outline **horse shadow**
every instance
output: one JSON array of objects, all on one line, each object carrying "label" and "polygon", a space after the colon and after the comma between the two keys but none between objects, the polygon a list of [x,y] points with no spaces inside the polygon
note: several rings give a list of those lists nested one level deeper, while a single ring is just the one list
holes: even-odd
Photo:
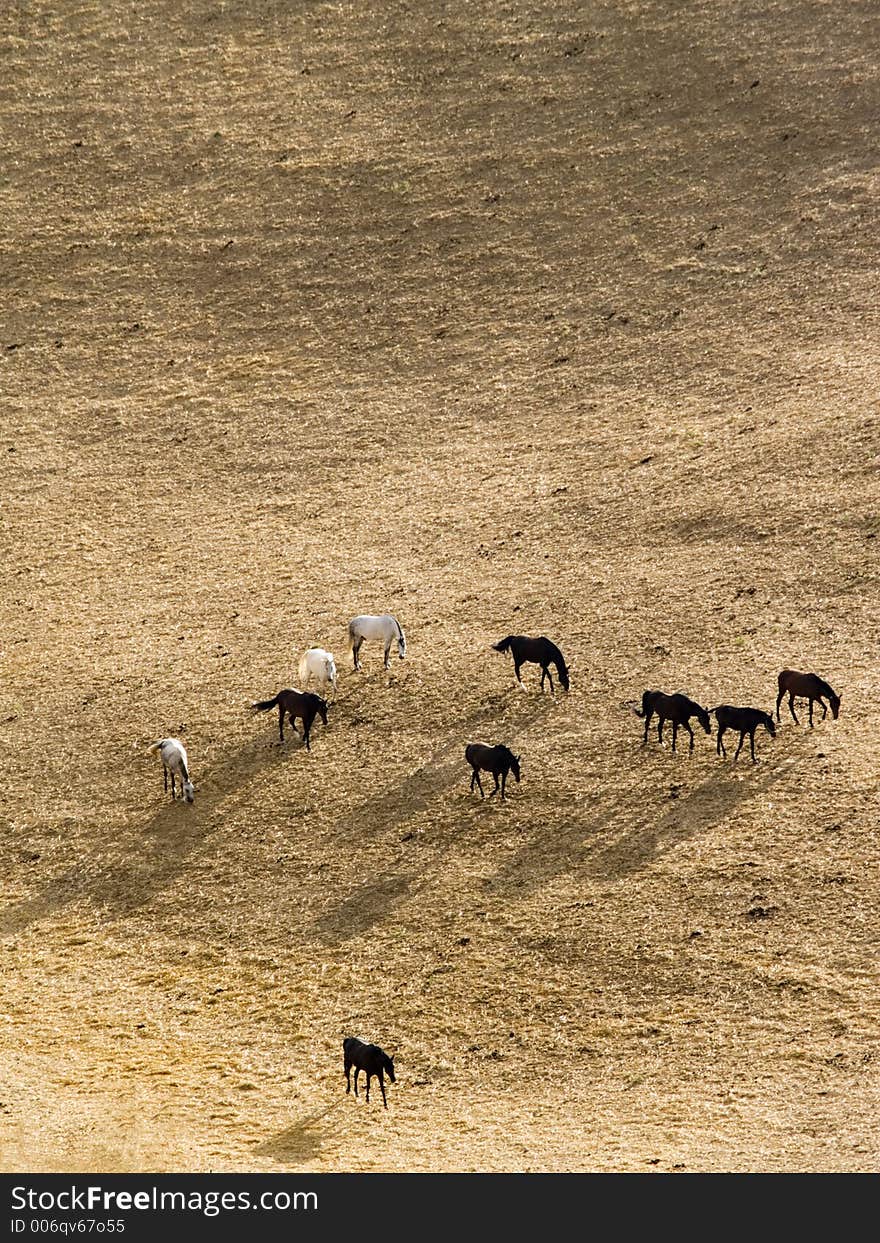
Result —
[{"label": "horse shadow", "polygon": [[266,1157],[283,1165],[301,1165],[319,1156],[326,1136],[316,1125],[338,1108],[342,1102],[337,1100],[326,1107],[299,1120],[253,1149],[255,1156]]},{"label": "horse shadow", "polygon": [[[464,757],[464,748],[469,731],[491,722],[507,732],[510,738],[532,726],[553,710],[554,700],[550,695],[525,699],[519,691],[505,691],[487,699],[438,745],[425,762],[416,769],[396,778],[378,797],[360,805],[336,824],[335,832],[341,842],[375,840],[392,830],[398,832],[429,807],[434,800],[468,775]],[[361,883],[347,896],[324,911],[312,924],[312,933],[325,944],[338,945],[367,932],[413,891],[414,873],[389,870],[382,878]]]},{"label": "horse shadow", "polygon": [[[665,810],[644,806],[644,798],[637,789],[629,788],[605,802],[595,815],[566,820],[550,839],[545,831],[527,842],[491,879],[490,886],[494,893],[524,895],[532,892],[564,872],[580,868],[593,880],[616,881],[647,867],[665,853],[713,828],[739,805],[784,779],[800,762],[793,757],[762,769],[747,771],[740,781],[732,771],[717,772],[699,783],[685,798],[675,798]],[[595,839],[635,806],[643,806],[634,824],[608,845],[596,850]]]},{"label": "horse shadow", "polygon": [[283,762],[286,754],[280,747],[268,748],[263,736],[251,740],[204,773],[197,788],[196,802],[191,807],[180,801],[164,801],[147,822],[85,861],[79,862],[51,881],[40,894],[9,906],[0,913],[0,935],[16,935],[35,922],[52,916],[75,902],[86,899],[113,919],[143,907],[158,893],[171,884],[193,854],[202,849],[218,827],[214,815],[224,800],[260,773]]}]

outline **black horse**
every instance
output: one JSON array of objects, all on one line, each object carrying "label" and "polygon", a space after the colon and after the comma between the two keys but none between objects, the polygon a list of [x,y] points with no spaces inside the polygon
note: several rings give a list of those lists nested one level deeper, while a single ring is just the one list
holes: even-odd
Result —
[{"label": "black horse", "polygon": [[746,734],[749,734],[752,763],[756,762],[754,739],[757,726],[763,726],[771,736],[775,737],[776,731],[772,716],[760,710],[748,707],[735,707],[728,705],[721,705],[709,711],[715,715],[718,725],[716,751],[719,756],[726,757],[727,752],[722,740],[724,732],[728,729],[739,731],[741,737],[733,759],[737,759],[742,748]]},{"label": "black horse", "polygon": [[516,680],[523,686],[519,668],[525,663],[536,663],[541,666],[542,674],[540,685],[543,692],[545,678],[549,678],[551,693],[555,693],[553,679],[548,667],[552,664],[556,667],[560,683],[565,691],[569,691],[569,673],[560,649],[546,637],[531,638],[526,636],[509,635],[493,646],[494,651],[503,652],[510,651],[513,657]]},{"label": "black horse", "polygon": [[379,1046],[367,1043],[356,1037],[348,1037],[343,1040],[344,1060],[344,1071],[347,1083],[346,1094],[351,1092],[350,1070],[354,1066],[354,1095],[358,1096],[358,1075],[362,1069],[366,1075],[366,1101],[369,1102],[370,1081],[373,1076],[378,1077],[384,1105],[387,1110],[387,1102],[384,1085],[384,1073],[387,1072],[392,1083],[396,1082],[393,1061]]},{"label": "black horse", "polygon": [[520,783],[520,757],[515,755],[504,745],[489,746],[481,743],[473,743],[466,746],[465,757],[473,769],[470,786],[471,793],[475,784],[479,787],[481,797],[485,797],[479,774],[480,770],[490,772],[494,778],[494,788],[490,795],[491,798],[500,788],[502,801],[505,797],[505,789],[508,772],[512,772],[516,781]]},{"label": "black horse", "polygon": [[840,697],[827,682],[812,673],[806,673],[785,669],[778,676],[778,695],[776,703],[776,719],[780,721],[780,707],[783,697],[787,692],[790,712],[796,724],[800,724],[794,710],[795,696],[806,697],[809,702],[809,726],[813,728],[813,704],[817,701],[822,708],[824,721],[828,710],[823,699],[828,698],[834,720],[839,716]]},{"label": "black horse", "polygon": [[293,689],[286,689],[279,692],[272,700],[254,702],[251,707],[254,712],[267,711],[277,706],[279,710],[279,731],[281,744],[284,740],[283,727],[285,715],[289,716],[291,722],[296,733],[295,719],[300,718],[303,723],[303,740],[307,750],[310,750],[310,729],[316,715],[320,714],[323,724],[327,726],[327,714],[328,704],[323,698],[311,692],[304,692]]},{"label": "black horse", "polygon": [[641,711],[635,710],[638,717],[645,719],[645,724],[643,745],[647,743],[649,728],[652,717],[656,714],[658,718],[658,741],[662,743],[662,733],[664,721],[669,719],[672,723],[672,751],[675,752],[678,727],[682,726],[690,735],[689,754],[694,750],[694,734],[689,724],[689,720],[693,715],[697,717],[706,734],[711,734],[711,726],[708,711],[694,701],[679,693],[668,695],[660,691],[646,690],[643,695]]}]

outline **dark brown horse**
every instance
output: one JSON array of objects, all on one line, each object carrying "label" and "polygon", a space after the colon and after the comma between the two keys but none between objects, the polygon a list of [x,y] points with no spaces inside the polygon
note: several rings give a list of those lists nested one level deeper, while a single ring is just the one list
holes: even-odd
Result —
[{"label": "dark brown horse", "polygon": [[295,719],[300,718],[303,724],[303,740],[307,750],[310,750],[310,729],[316,715],[320,714],[323,724],[327,726],[327,702],[317,694],[291,689],[286,689],[279,692],[272,700],[254,702],[251,707],[254,712],[268,711],[277,706],[279,710],[279,732],[281,744],[284,740],[283,727],[285,715],[289,717],[296,733]]},{"label": "dark brown horse", "polygon": [[550,664],[555,665],[560,683],[565,691],[569,691],[569,673],[560,649],[546,637],[531,638],[526,636],[509,635],[493,646],[494,651],[503,652],[510,651],[514,661],[515,676],[519,684],[523,686],[519,668],[525,663],[538,663],[542,670],[540,686],[543,693],[545,679],[549,679],[551,693],[555,693],[553,679],[549,669]]},{"label": "dark brown horse", "polygon": [[711,733],[711,728],[708,711],[692,700],[682,694],[668,695],[660,691],[646,690],[643,695],[642,704],[642,711],[635,710],[637,716],[645,720],[643,745],[647,743],[649,728],[652,717],[656,714],[658,718],[658,741],[662,743],[662,733],[664,721],[669,719],[672,724],[672,751],[675,752],[678,727],[682,726],[690,736],[689,753],[693,751],[694,743],[694,734],[689,724],[690,718],[696,716],[706,733]]},{"label": "dark brown horse", "polygon": [[358,1097],[358,1075],[362,1069],[366,1075],[366,1099],[369,1103],[370,1080],[374,1075],[378,1078],[384,1105],[387,1110],[387,1102],[384,1085],[384,1073],[387,1072],[392,1083],[396,1082],[393,1061],[379,1046],[367,1043],[357,1037],[348,1037],[343,1041],[344,1059],[344,1073],[347,1081],[346,1094],[351,1092],[350,1070],[354,1067],[354,1095]]},{"label": "dark brown horse", "polygon": [[773,738],[776,733],[772,716],[760,710],[748,707],[735,707],[728,705],[722,705],[712,709],[710,713],[715,715],[718,724],[716,753],[725,758],[727,753],[722,740],[724,732],[728,729],[739,731],[741,737],[733,759],[737,759],[743,745],[746,734],[749,734],[752,763],[756,762],[754,742],[755,732],[759,725],[763,726]]},{"label": "dark brown horse", "polygon": [[493,775],[495,784],[490,798],[501,789],[501,799],[505,799],[505,789],[508,772],[513,772],[516,782],[520,782],[520,757],[515,755],[504,745],[489,746],[481,743],[474,743],[466,745],[465,758],[473,769],[470,786],[471,793],[475,784],[479,787],[481,797],[485,797],[479,774],[480,770],[489,772]]},{"label": "dark brown horse", "polygon": [[826,697],[831,708],[833,719],[837,719],[839,714],[840,698],[827,682],[812,673],[806,673],[785,669],[778,676],[778,695],[776,705],[776,718],[780,721],[780,707],[783,697],[787,692],[790,712],[795,722],[799,724],[794,708],[794,701],[797,696],[808,698],[809,704],[809,726],[813,728],[813,703],[818,702],[822,708],[823,720],[827,717],[828,708],[824,702]]}]

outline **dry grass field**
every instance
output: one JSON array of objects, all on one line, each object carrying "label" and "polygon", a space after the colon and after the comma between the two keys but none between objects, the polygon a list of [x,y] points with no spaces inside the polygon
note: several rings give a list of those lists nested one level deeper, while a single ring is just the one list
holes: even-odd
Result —
[{"label": "dry grass field", "polygon": [[[0,361],[2,379],[0,667],[0,981],[0,1166],[7,1170],[867,1170],[878,1166],[880,467],[876,6],[868,0],[318,3],[293,0],[16,0],[3,18]],[[629,705],[647,686],[770,709],[781,667],[817,670],[843,694],[840,718],[757,736],[759,763],[720,761],[701,732],[692,758],[642,740]],[[309,754],[247,705],[295,682],[296,654],[312,642],[331,647],[341,668],[337,699]],[[572,664],[568,697],[515,689],[511,662],[488,646],[509,632],[551,635]],[[388,1111],[345,1096],[340,1041],[354,1032],[397,1055]],[[410,651],[386,673],[374,644],[355,675],[344,644],[351,615],[389,610],[401,617]],[[505,804],[469,795],[464,744],[508,741],[524,760]],[[168,733],[185,740],[198,793],[193,807],[171,803],[147,744]]]}]

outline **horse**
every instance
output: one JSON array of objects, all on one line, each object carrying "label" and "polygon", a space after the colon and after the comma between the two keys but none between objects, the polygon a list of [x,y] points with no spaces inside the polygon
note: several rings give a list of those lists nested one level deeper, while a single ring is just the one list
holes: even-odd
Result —
[{"label": "horse", "polygon": [[690,717],[696,716],[707,735],[711,733],[711,726],[708,711],[694,701],[679,693],[668,695],[660,691],[645,690],[642,699],[642,710],[635,709],[636,716],[645,720],[643,745],[647,744],[649,727],[652,717],[656,714],[658,718],[658,740],[661,744],[664,720],[672,720],[672,751],[675,752],[678,727],[682,726],[690,735],[689,754],[694,750],[694,734],[689,724]]},{"label": "horse", "polygon": [[500,744],[493,746],[480,743],[470,743],[465,748],[465,760],[473,767],[470,789],[473,793],[475,783],[479,787],[481,798],[485,797],[479,774],[480,770],[490,772],[494,778],[494,788],[489,797],[501,790],[501,799],[504,800],[507,775],[512,772],[518,784],[520,780],[520,756],[514,755],[507,746]]},{"label": "horse", "polygon": [[292,725],[296,733],[295,719],[300,718],[303,723],[303,740],[307,750],[310,750],[310,729],[316,715],[320,714],[323,724],[327,726],[327,715],[328,705],[325,700],[316,694],[295,689],[286,689],[279,692],[273,699],[254,702],[250,709],[255,712],[267,711],[277,706],[279,710],[279,727],[280,743],[284,742],[283,725],[285,715],[289,716]]},{"label": "horse", "polygon": [[311,681],[315,682],[322,691],[329,685],[335,690],[337,681],[337,670],[333,655],[328,651],[319,647],[312,647],[305,651],[298,664],[298,676],[303,686],[307,686]]},{"label": "horse", "polygon": [[731,729],[740,732],[740,739],[733,759],[737,759],[742,748],[746,734],[749,734],[752,763],[756,763],[754,739],[757,727],[761,724],[774,739],[776,732],[772,716],[758,709],[747,707],[735,707],[728,705],[722,705],[710,710],[710,714],[715,714],[718,726],[716,751],[718,755],[726,758],[727,753],[722,740],[725,729]]},{"label": "horse", "polygon": [[189,774],[187,753],[182,743],[177,738],[165,738],[154,743],[147,749],[150,754],[160,753],[163,764],[164,790],[168,791],[168,778],[170,773],[171,780],[172,800],[177,798],[175,781],[178,776],[181,782],[182,796],[188,804],[193,804],[195,790]]},{"label": "horse", "polygon": [[358,1097],[358,1075],[362,1069],[366,1076],[366,1100],[369,1104],[370,1080],[375,1075],[378,1079],[385,1107],[387,1110],[387,1102],[384,1084],[384,1072],[387,1072],[392,1083],[396,1083],[393,1061],[378,1045],[368,1043],[356,1037],[348,1037],[343,1040],[344,1060],[344,1072],[347,1084],[346,1095],[351,1092],[350,1070],[354,1066],[354,1095]]},{"label": "horse", "polygon": [[388,613],[383,615],[358,615],[348,623],[348,648],[353,654],[355,671],[361,669],[359,654],[360,648],[365,639],[382,639],[384,643],[384,667],[389,668],[389,655],[393,642],[397,642],[399,659],[404,659],[406,652],[406,641],[404,633],[397,619]]},{"label": "horse", "polygon": [[553,679],[548,668],[551,664],[555,665],[561,685],[567,693],[569,689],[569,672],[560,650],[554,643],[544,636],[534,638],[518,635],[509,635],[493,646],[493,650],[500,652],[511,652],[514,662],[515,676],[521,688],[525,689],[520,674],[520,669],[523,663],[536,663],[541,666],[542,672],[540,686],[543,693],[545,678],[549,679],[551,693],[555,693]]},{"label": "horse", "polygon": [[827,709],[824,699],[828,699],[834,720],[838,718],[841,697],[832,688],[829,684],[814,674],[785,669],[778,674],[778,695],[776,705],[776,720],[780,721],[780,704],[787,691],[790,712],[795,722],[799,724],[794,708],[794,701],[796,696],[806,697],[809,702],[809,726],[813,729],[813,705],[815,700],[822,707],[823,721],[827,716]]}]

